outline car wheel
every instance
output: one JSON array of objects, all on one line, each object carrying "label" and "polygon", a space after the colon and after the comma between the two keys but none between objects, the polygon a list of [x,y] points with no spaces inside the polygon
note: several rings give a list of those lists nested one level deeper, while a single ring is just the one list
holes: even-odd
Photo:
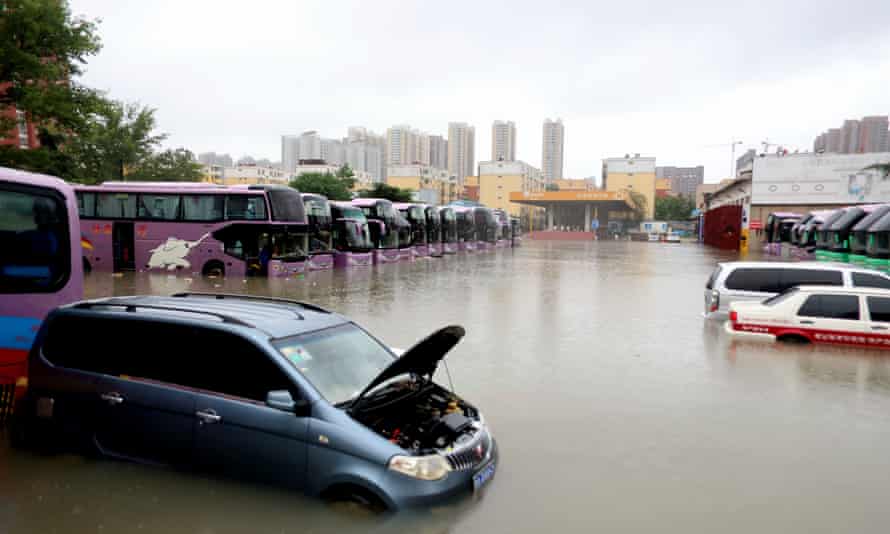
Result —
[{"label": "car wheel", "polygon": [[810,343],[809,339],[802,335],[796,334],[786,334],[778,337],[777,340],[781,342],[801,345]]},{"label": "car wheel", "polygon": [[323,494],[323,498],[333,507],[346,513],[352,514],[371,515],[378,515],[386,512],[388,508],[382,500],[371,492],[361,487],[348,485],[332,488]]},{"label": "car wheel", "polygon": [[204,266],[202,270],[202,275],[206,277],[223,277],[225,274],[225,268],[222,262],[217,260],[212,260],[207,262]]}]

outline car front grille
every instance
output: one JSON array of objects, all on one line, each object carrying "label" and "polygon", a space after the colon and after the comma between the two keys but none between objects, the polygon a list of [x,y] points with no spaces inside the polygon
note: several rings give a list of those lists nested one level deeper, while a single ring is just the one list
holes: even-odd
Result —
[{"label": "car front grille", "polygon": [[490,434],[486,430],[481,429],[471,438],[469,442],[460,444],[458,449],[446,455],[446,457],[453,470],[458,471],[473,469],[488,459],[490,455],[492,443]]}]

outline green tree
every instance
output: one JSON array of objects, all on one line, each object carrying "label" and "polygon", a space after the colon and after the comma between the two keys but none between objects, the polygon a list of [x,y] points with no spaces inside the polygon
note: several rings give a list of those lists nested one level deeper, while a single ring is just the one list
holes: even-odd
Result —
[{"label": "green tree", "polygon": [[324,196],[331,200],[349,200],[352,198],[351,189],[354,185],[355,181],[352,177],[353,173],[348,166],[343,166],[337,172],[337,174],[325,173],[304,173],[299,176],[290,183],[292,187],[302,192],[319,194]]},{"label": "green tree", "polygon": [[546,184],[545,189],[547,191],[558,191],[560,190],[558,185],[554,183],[548,183],[550,184]]},{"label": "green tree", "polygon": [[881,174],[884,179],[890,178],[890,163],[881,163],[875,164],[869,166],[864,169],[868,170],[877,170]]},{"label": "green tree", "polygon": [[[90,116],[102,102],[101,94],[80,84],[77,79],[82,73],[86,58],[97,53],[102,48],[96,32],[96,22],[73,17],[66,2],[62,0],[4,0],[0,5],[0,88],[0,110],[12,106],[26,113],[27,118],[36,126],[41,147],[37,149],[24,151],[9,147],[0,149],[0,165],[8,165],[34,171],[51,173],[67,177],[73,167],[63,148],[67,141],[82,132]],[[14,120],[3,116],[0,120],[0,131],[7,131],[15,127]]]},{"label": "green tree", "polygon": [[655,199],[655,219],[663,221],[676,221],[688,219],[695,206],[693,200],[686,196],[668,196]]},{"label": "green tree", "polygon": [[395,202],[410,202],[413,200],[412,195],[413,191],[409,189],[403,189],[380,182],[375,184],[371,189],[360,191],[359,196],[367,198],[383,198]]},{"label": "green tree", "polygon": [[144,158],[127,174],[126,179],[134,181],[199,181],[202,175],[201,166],[196,160],[192,152],[183,148],[168,149],[158,153],[154,153]]},{"label": "green tree", "polygon": [[153,134],[156,127],[155,110],[138,104],[125,104],[120,102],[110,101],[100,106],[96,113],[92,114],[88,123],[80,135],[72,139],[66,150],[73,162],[74,168],[69,178],[75,181],[86,183],[95,183],[111,180],[124,180],[139,167],[146,166],[146,169],[158,169],[171,162],[170,158],[158,160],[154,151],[166,137],[166,134]]},{"label": "green tree", "polygon": [[629,195],[634,205],[632,220],[638,222],[642,221],[646,218],[648,203],[645,195],[637,191],[630,190]]}]

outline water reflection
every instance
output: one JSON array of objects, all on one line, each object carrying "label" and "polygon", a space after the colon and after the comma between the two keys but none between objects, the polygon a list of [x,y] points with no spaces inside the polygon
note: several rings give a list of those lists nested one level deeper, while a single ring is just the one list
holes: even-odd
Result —
[{"label": "water reflection", "polygon": [[849,348],[741,342],[727,339],[717,323],[701,321],[703,285],[716,262],[734,257],[696,246],[623,242],[525,243],[519,249],[343,271],[309,273],[300,279],[192,279],[163,276],[113,276],[94,272],[87,281],[88,296],[204,291],[261,294],[311,301],[350,316],[393,346],[406,347],[443,324],[463,324],[469,334],[447,359],[457,392],[482,407],[500,443],[502,459],[496,479],[484,497],[380,520],[334,510],[314,500],[275,489],[140,466],[68,456],[48,458],[0,449],[0,532],[355,532],[380,531],[426,532],[663,531],[883,531],[890,458],[881,446],[890,436],[890,361],[884,354]]}]

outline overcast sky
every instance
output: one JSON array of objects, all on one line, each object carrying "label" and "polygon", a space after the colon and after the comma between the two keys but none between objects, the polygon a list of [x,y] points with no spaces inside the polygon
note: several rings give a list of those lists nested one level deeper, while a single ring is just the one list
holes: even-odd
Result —
[{"label": "overcast sky", "polygon": [[717,1],[484,1],[262,1],[167,1],[71,0],[74,14],[99,19],[104,50],[89,63],[84,82],[122,100],[137,101],[156,108],[161,130],[170,134],[168,146],[184,146],[196,152],[214,151],[280,160],[280,136],[315,129],[326,137],[344,137],[348,126],[361,125],[382,133],[390,125],[406,123],[430,133],[447,134],[448,121],[466,121],[476,126],[476,159],[489,159],[492,120],[515,120],[518,131],[518,158],[540,167],[542,121],[560,116],[566,125],[565,177],[600,176],[602,158],[636,152],[657,157],[658,165],[705,165],[706,182],[726,178],[730,169],[730,139],[738,139],[753,148],[765,139],[808,150],[815,135],[845,119],[890,112],[890,0]]}]

